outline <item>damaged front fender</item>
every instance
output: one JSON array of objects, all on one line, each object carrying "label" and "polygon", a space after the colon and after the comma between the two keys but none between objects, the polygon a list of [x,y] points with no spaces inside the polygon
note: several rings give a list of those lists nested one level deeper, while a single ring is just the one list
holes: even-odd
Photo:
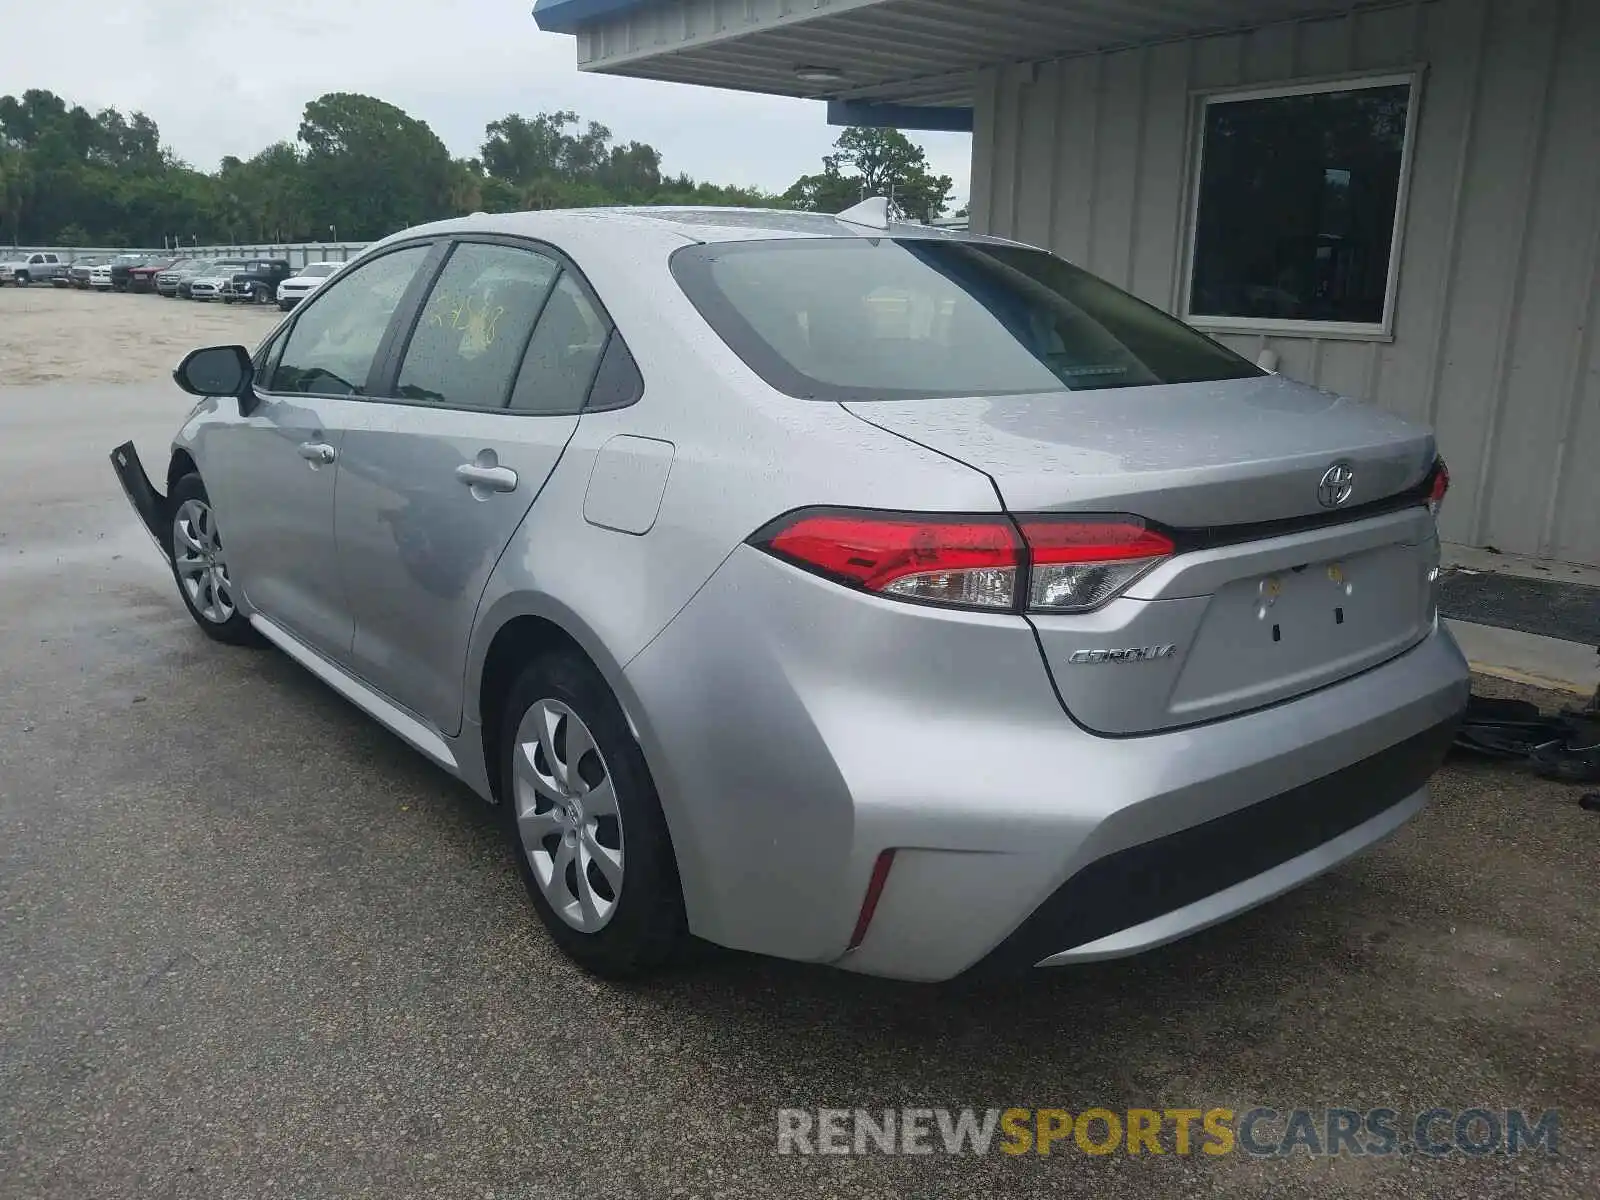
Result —
[{"label": "damaged front fender", "polygon": [[129,501],[164,557],[170,559],[170,548],[167,538],[167,519],[165,498],[156,492],[145,471],[133,443],[129,441],[118,446],[111,452],[110,457],[116,475]]}]

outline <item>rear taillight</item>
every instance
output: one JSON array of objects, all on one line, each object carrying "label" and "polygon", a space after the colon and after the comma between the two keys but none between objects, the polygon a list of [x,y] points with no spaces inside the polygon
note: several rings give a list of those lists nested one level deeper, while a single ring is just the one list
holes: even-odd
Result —
[{"label": "rear taillight", "polygon": [[1021,549],[1015,527],[1004,516],[939,518],[866,512],[800,513],[756,535],[756,545],[806,568],[864,590],[921,602],[982,609],[1013,608]]},{"label": "rear taillight", "polygon": [[1099,518],[1021,518],[1021,530],[1032,555],[1028,607],[1036,611],[1077,612],[1093,610],[1118,595],[1155,564],[1174,552],[1174,543],[1166,535],[1148,528],[1140,518],[1118,516]]},{"label": "rear taillight", "polygon": [[1136,517],[1123,515],[949,516],[887,513],[857,510],[803,510],[778,520],[749,539],[757,547],[836,582],[887,597],[944,606],[987,611],[1085,612],[1105,604],[1175,549],[1172,540]]},{"label": "rear taillight", "polygon": [[1448,468],[1442,457],[1437,457],[1429,478],[1429,496],[1428,505],[1431,513],[1437,516],[1450,484],[1450,476]]}]

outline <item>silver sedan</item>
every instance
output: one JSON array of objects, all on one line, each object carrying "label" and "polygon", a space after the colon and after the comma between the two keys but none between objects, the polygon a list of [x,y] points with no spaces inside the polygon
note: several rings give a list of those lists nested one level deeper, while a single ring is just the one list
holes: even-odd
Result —
[{"label": "silver sedan", "polygon": [[482,215],[411,229],[375,245],[307,298],[260,346],[196,350],[174,374],[198,399],[151,482],[130,442],[112,452],[116,470],[203,632],[223,643],[270,642],[495,805],[535,906],[555,941],[589,969],[616,976],[661,965],[691,934],[731,947],[908,979],[1106,958],[1161,944],[1270,899],[1382,839],[1419,811],[1467,694],[1466,663],[1435,615],[1436,511],[1449,480],[1427,430],[1274,374],[1050,253],[1009,242],[892,222],[880,201],[840,215],[665,209]]}]

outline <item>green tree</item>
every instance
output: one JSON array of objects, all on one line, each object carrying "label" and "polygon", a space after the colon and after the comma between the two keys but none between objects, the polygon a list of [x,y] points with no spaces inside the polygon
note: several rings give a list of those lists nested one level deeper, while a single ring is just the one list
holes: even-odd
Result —
[{"label": "green tree", "polygon": [[356,94],[331,93],[309,103],[305,109],[298,137],[306,148],[303,165],[306,209],[316,225],[337,227],[342,237],[368,239],[382,237],[401,228],[448,215],[456,169],[447,149],[426,123],[381,100]]},{"label": "green tree", "polygon": [[822,173],[802,177],[784,194],[784,199],[799,209],[837,213],[869,196],[890,197],[902,213],[919,220],[931,220],[944,214],[954,184],[950,177],[930,174],[925,152],[898,130],[849,126],[835,142],[835,153],[824,157]]},{"label": "green tree", "polygon": [[0,241],[8,237],[13,244],[20,242],[22,224],[33,197],[35,182],[31,164],[26,154],[0,141]]},{"label": "green tree", "polygon": [[214,185],[215,211],[232,240],[297,240],[316,235],[307,205],[304,163],[296,145],[286,141],[273,144],[248,160],[224,157]]},{"label": "green tree", "polygon": [[512,184],[524,185],[540,178],[559,178],[568,174],[567,148],[572,140],[565,129],[578,121],[577,113],[563,110],[527,118],[514,113],[486,125],[480,160],[489,175]]},{"label": "green tree", "polygon": [[159,127],[144,113],[105,108],[93,114],[44,89],[31,89],[18,96],[0,96],[0,239],[41,242],[64,236],[84,244],[157,246],[170,242],[314,240],[336,228],[342,237],[368,239],[429,219],[468,212],[618,204],[775,205],[783,201],[751,188],[725,187],[663,172],[660,151],[642,141],[617,142],[609,128],[565,110],[526,117],[513,114],[487,125],[481,158],[454,159],[424,123],[377,99],[345,94],[324,95],[306,107],[297,142],[279,141],[247,159],[229,156],[211,175],[192,169],[161,144]]}]

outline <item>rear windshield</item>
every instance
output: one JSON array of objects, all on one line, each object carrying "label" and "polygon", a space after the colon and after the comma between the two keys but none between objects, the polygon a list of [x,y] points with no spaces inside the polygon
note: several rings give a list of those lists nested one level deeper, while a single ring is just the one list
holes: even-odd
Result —
[{"label": "rear windshield", "polygon": [[952,240],[844,237],[716,243],[683,248],[673,256],[670,268],[693,304],[734,351],[772,386],[794,397],[826,400],[921,398],[1086,390],[1244,378],[1263,374],[1257,367],[1174,318],[1048,253],[1020,247]]}]

